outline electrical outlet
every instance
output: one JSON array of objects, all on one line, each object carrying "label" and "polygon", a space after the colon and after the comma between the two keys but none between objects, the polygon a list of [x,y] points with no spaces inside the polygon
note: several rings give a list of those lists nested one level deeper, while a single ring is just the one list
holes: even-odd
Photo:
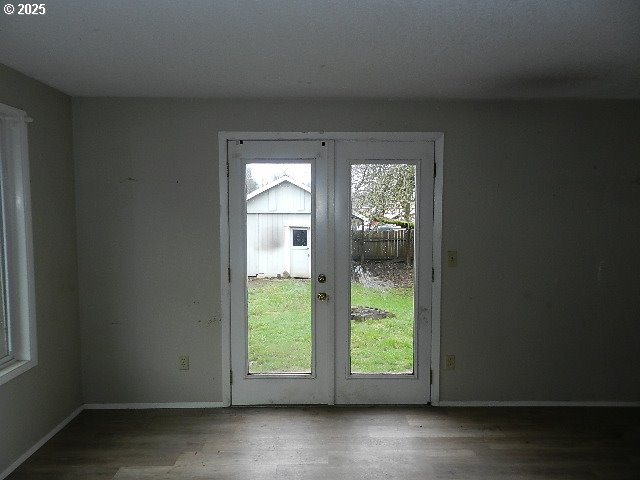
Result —
[{"label": "electrical outlet", "polygon": [[187,355],[179,355],[178,358],[178,369],[181,370],[189,370],[189,356]]},{"label": "electrical outlet", "polygon": [[448,251],[447,254],[447,263],[448,267],[457,267],[458,263],[458,252],[456,251]]},{"label": "electrical outlet", "polygon": [[456,359],[455,355],[445,355],[445,370],[455,370],[456,360]]}]

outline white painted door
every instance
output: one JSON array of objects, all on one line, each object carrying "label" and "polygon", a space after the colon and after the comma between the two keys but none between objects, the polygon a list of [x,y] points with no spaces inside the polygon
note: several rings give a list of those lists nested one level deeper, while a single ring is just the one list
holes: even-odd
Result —
[{"label": "white painted door", "polygon": [[[430,360],[434,146],[431,141],[351,141],[322,139],[293,141],[235,141],[228,144],[231,289],[231,403],[235,405],[260,404],[424,404],[430,401]],[[282,238],[263,232],[247,237],[246,200],[248,183],[259,195],[268,194],[269,176],[285,175],[298,184],[309,184],[311,192],[311,228],[282,229]],[[271,251],[275,262],[285,241],[288,245],[290,277],[305,270],[310,278],[247,277],[246,263],[259,236],[261,251]],[[301,252],[310,255],[305,268]],[[399,197],[392,201],[391,190]]]},{"label": "white painted door", "polygon": [[289,227],[290,231],[288,236],[289,238],[290,252],[291,276],[295,278],[310,278],[311,274],[311,267],[310,228],[302,227]]},{"label": "white painted door", "polygon": [[[231,289],[230,325],[232,382],[231,389],[231,403],[235,405],[260,404],[328,404],[333,402],[333,367],[331,351],[333,347],[332,306],[332,283],[321,284],[307,277],[329,271],[331,241],[328,234],[329,210],[328,189],[332,150],[327,141],[298,141],[238,141],[228,143]],[[282,178],[293,185],[311,192],[310,228],[294,228],[300,221],[300,207],[288,201],[286,196],[277,199],[273,192]],[[248,195],[254,205],[264,202],[275,218],[289,218],[287,225],[263,228],[248,234],[246,209]],[[247,277],[247,257],[261,255],[257,262],[272,265],[271,271],[283,273]],[[317,300],[318,293],[326,294],[327,300]]]},{"label": "white painted door", "polygon": [[[335,144],[336,171],[335,202],[335,404],[426,404],[430,398],[430,370],[434,145],[430,142],[382,142],[340,141]],[[375,216],[375,208],[386,211],[384,215]],[[357,209],[360,205],[367,209],[366,215]],[[362,242],[362,223],[367,223]],[[404,230],[397,219],[405,220]]]}]

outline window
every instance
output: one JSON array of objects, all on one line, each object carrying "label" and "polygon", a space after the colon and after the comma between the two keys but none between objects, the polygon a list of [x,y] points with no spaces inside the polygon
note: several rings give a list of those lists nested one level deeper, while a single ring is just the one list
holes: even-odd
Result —
[{"label": "window", "polygon": [[0,384],[4,383],[37,364],[35,322],[33,261],[31,227],[27,138],[27,124],[30,120],[24,111],[0,104],[0,301]]},{"label": "window", "polygon": [[296,247],[306,247],[307,245],[307,230],[305,229],[293,229],[293,246]]}]

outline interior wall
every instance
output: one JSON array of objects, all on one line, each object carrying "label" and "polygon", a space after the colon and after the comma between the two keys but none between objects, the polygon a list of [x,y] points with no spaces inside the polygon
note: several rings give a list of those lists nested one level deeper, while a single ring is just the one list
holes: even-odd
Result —
[{"label": "interior wall", "polygon": [[8,382],[0,387],[0,473],[81,405],[80,342],[77,307],[78,302],[77,279],[75,207],[72,147],[71,98],[32,79],[0,65],[0,102],[26,111],[34,120],[28,127],[36,306],[37,328],[38,365]]},{"label": "interior wall", "polygon": [[[445,133],[443,251],[458,250],[458,267],[442,269],[442,354],[456,354],[456,370],[441,372],[441,399],[445,401],[636,401],[640,399],[639,311],[640,307],[640,219],[640,102],[604,101],[504,102],[430,101],[316,101],[77,98],[73,102],[84,400],[88,403],[221,401],[222,395],[220,300],[219,295],[217,137],[219,131],[441,131]],[[190,354],[191,370],[177,370],[177,354]]]}]

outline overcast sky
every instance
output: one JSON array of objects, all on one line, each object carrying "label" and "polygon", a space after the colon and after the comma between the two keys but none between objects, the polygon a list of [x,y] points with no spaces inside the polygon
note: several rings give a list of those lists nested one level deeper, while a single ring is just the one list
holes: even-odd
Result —
[{"label": "overcast sky", "polygon": [[311,185],[311,165],[307,163],[286,163],[282,164],[268,163],[255,163],[251,164],[247,164],[247,168],[251,173],[252,178],[261,186],[271,182],[276,178],[286,175],[303,184]]}]

